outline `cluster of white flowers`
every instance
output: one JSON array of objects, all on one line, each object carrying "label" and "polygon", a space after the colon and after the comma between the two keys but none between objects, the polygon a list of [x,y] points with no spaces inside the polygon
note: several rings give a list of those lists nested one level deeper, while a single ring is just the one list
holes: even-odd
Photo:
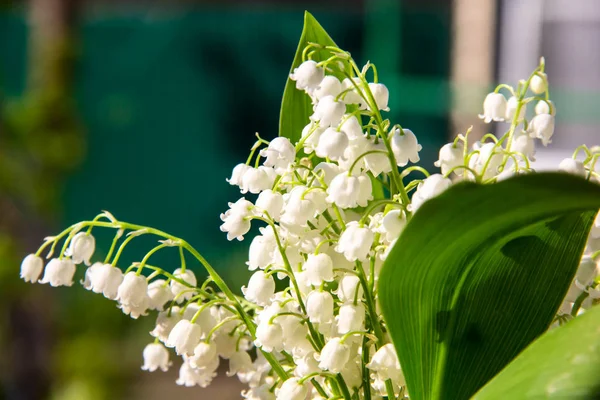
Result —
[{"label": "cluster of white flowers", "polygon": [[[222,360],[228,360],[230,377],[235,375],[248,386],[241,397],[253,400],[294,400],[340,398],[408,398],[401,367],[378,310],[377,282],[382,264],[412,215],[427,201],[463,179],[489,184],[518,173],[532,172],[536,139],[547,145],[553,136],[555,107],[549,99],[543,61],[528,80],[520,81],[516,89],[503,84],[485,98],[481,119],[509,123],[508,131],[501,138],[486,133],[479,142],[469,143],[469,130],[441,148],[436,165],[442,172],[431,174],[417,164],[421,147],[414,133],[382,117],[381,111],[388,111],[389,89],[377,81],[377,72],[371,63],[360,69],[345,51],[329,48],[332,57],[322,63],[310,59],[318,45],[313,44],[305,51],[306,59],[289,77],[312,99],[313,112],[297,144],[282,136],[269,142],[259,138],[246,164],[236,165],[228,182],[246,196],[230,204],[228,210],[221,215],[221,230],[231,239],[243,240],[253,224],[263,225],[250,243],[247,268],[254,273],[237,297],[198,252],[186,242],[157,230],[118,221],[106,211],[91,221],[81,222],[55,237],[48,238],[38,252],[24,258],[20,274],[25,281],[37,282],[45,266],[39,254],[51,244],[50,255],[60,239],[65,238],[62,253],[47,264],[41,283],[71,286],[77,263],[89,265],[96,243],[90,231],[103,227],[117,229],[106,261],[92,264],[86,271],[83,287],[117,302],[122,310],[135,319],[157,309],[158,315],[152,341],[143,351],[144,371],[167,370],[171,364],[168,347],[183,359],[177,384],[189,386],[210,384]],[[598,273],[595,260],[600,244],[600,221],[596,222],[586,254],[567,300],[585,308],[582,292],[590,299],[600,297],[594,283]],[[116,265],[125,246],[137,236],[151,234],[161,237],[161,243],[123,273]],[[581,148],[587,158],[566,160],[559,166],[562,170],[596,179],[595,163],[599,149]],[[181,267],[172,272],[147,264],[152,254],[167,247],[179,248]],[[207,270],[210,277],[199,285],[193,272],[185,267],[185,253],[195,257]],[[404,180],[411,173],[423,174],[422,179]],[[530,103],[536,103],[533,117],[525,110]],[[366,77],[372,69],[374,83]],[[508,101],[500,90],[510,92]],[[124,236],[114,258],[113,251]]]}]

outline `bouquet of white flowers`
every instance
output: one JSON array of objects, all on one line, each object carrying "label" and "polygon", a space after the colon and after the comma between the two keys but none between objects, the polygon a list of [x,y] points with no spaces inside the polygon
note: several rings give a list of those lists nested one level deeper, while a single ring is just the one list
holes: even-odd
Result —
[{"label": "bouquet of white flowers", "polygon": [[[246,267],[254,273],[238,297],[196,249],[184,240],[156,229],[120,221],[107,211],[47,239],[35,254],[28,255],[21,265],[21,277],[28,282],[48,283],[53,286],[72,286],[77,263],[88,265],[82,285],[117,302],[122,311],[135,319],[157,311],[156,325],[150,334],[155,338],[143,351],[143,370],[167,370],[171,365],[169,347],[183,359],[177,385],[209,386],[222,360],[229,360],[229,373],[248,385],[241,397],[254,400],[354,399],[405,398],[426,399],[469,398],[554,322],[558,326],[589,307],[600,294],[596,288],[600,222],[592,217],[600,204],[595,165],[600,149],[583,146],[557,167],[570,174],[531,174],[536,144],[549,145],[554,132],[555,106],[550,99],[543,58],[531,75],[516,86],[500,85],[484,99],[482,120],[504,122],[509,126],[500,138],[488,133],[473,142],[470,129],[440,149],[437,174],[417,165],[421,148],[415,133],[387,119],[389,89],[380,81],[374,64],[360,68],[348,53],[337,47],[309,13],[284,96],[279,137],[269,141],[258,136],[246,162],[235,166],[228,182],[243,194],[221,216],[221,229],[229,240],[243,240],[253,224],[260,224],[260,234],[252,238]],[[510,372],[511,365],[477,395],[483,398],[519,398],[542,393],[564,395],[567,384],[547,391],[549,382],[523,372]],[[159,237],[159,244],[123,271],[118,262],[127,245],[143,234]],[[96,245],[93,232],[102,228],[114,230],[114,238],[105,260],[92,262]],[[172,272],[152,264],[152,255],[171,246],[179,250],[180,266]],[[186,265],[190,256],[205,268],[209,277],[201,283]],[[577,393],[597,393],[597,380],[587,379]],[[587,369],[598,363],[599,351],[588,349]],[[514,381],[510,386],[501,380],[504,374]],[[43,255],[52,258],[44,269]],[[590,228],[591,238],[582,257]],[[600,322],[589,318],[580,324]]]}]

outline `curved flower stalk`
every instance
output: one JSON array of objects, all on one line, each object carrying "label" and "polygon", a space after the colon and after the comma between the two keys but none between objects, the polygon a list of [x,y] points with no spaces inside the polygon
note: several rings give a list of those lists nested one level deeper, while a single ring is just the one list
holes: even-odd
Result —
[{"label": "curved flower stalk", "polygon": [[[26,281],[48,283],[54,286],[71,286],[77,263],[89,264],[95,249],[94,230],[111,228],[115,234],[107,257],[88,266],[82,286],[117,302],[124,313],[136,319],[157,310],[156,325],[151,334],[155,339],[143,351],[143,370],[167,370],[171,365],[168,348],[183,359],[178,384],[188,386],[209,386],[222,360],[229,360],[229,373],[249,386],[241,395],[247,399],[367,399],[408,397],[401,367],[378,310],[376,285],[382,263],[413,214],[427,201],[463,179],[489,184],[516,174],[532,172],[536,141],[549,145],[553,134],[555,109],[549,95],[543,60],[527,80],[520,81],[516,88],[502,84],[484,99],[482,119],[508,123],[506,133],[499,138],[488,133],[479,142],[469,142],[469,130],[441,148],[436,165],[442,172],[432,174],[418,164],[421,146],[415,133],[383,117],[388,108],[389,89],[378,81],[377,69],[370,62],[360,69],[348,53],[338,48],[310,44],[303,52],[304,61],[289,77],[311,98],[314,112],[296,144],[281,136],[269,142],[259,137],[246,162],[235,166],[228,181],[246,195],[231,204],[222,215],[221,229],[229,239],[243,240],[253,224],[260,224],[260,234],[251,239],[247,265],[254,273],[242,290],[243,296],[237,296],[195,248],[182,239],[156,229],[120,221],[107,212],[74,225],[54,237],[47,238],[38,251],[24,258],[20,274]],[[558,318],[577,313],[591,304],[589,299],[598,298],[596,258],[600,247],[600,222],[596,223],[576,281]],[[581,147],[559,168],[597,181],[596,162],[600,149]],[[128,268],[120,270],[119,259],[128,244],[141,235],[154,235],[160,243]],[[174,272],[152,265],[152,255],[170,248],[178,249],[180,265]],[[185,261],[191,256],[208,271],[208,279],[199,283]],[[312,59],[317,50],[331,55],[321,63]],[[405,180],[412,171],[423,175],[420,179]],[[44,269],[42,257],[45,252],[51,260]]]}]

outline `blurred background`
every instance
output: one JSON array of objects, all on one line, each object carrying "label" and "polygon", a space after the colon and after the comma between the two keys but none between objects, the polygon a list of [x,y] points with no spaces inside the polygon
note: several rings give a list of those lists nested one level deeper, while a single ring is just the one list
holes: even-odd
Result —
[{"label": "blurred background", "polygon": [[[141,353],[154,323],[153,315],[134,322],[115,308],[115,304],[78,286],[70,289],[28,285],[17,278],[22,257],[38,248],[42,238],[80,220],[93,218],[100,210],[109,210],[119,219],[156,227],[187,239],[211,261],[234,287],[240,287],[248,275],[244,264],[248,243],[229,243],[218,229],[220,214],[237,192],[225,182],[235,164],[246,158],[256,132],[269,139],[277,135],[279,103],[302,27],[304,9],[311,11],[340,46],[350,51],[360,64],[370,60],[378,66],[380,80],[390,88],[390,118],[415,132],[423,146],[422,160],[430,168],[441,145],[473,124],[480,135],[490,129],[477,120],[483,98],[496,81],[514,84],[532,71],[544,54],[553,98],[559,111],[554,144],[538,152],[538,167],[551,168],[580,144],[599,145],[600,71],[600,8],[595,0],[220,0],[134,0],[0,0],[0,399],[52,399],[69,400],[199,398],[237,399],[242,386],[221,376],[209,389],[176,387],[178,364],[167,373],[141,373]],[[141,241],[128,257],[139,260],[148,244]],[[156,262],[165,267],[178,260],[176,254],[166,254]],[[98,254],[107,252],[111,239],[99,237]]]}]

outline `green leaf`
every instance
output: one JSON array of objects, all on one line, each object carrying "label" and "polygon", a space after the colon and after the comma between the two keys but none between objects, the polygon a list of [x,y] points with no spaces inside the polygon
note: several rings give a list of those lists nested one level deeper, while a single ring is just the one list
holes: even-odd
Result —
[{"label": "green leaf", "polygon": [[379,280],[379,301],[390,335],[398,353],[412,400],[467,399],[495,375],[532,341],[547,329],[575,274],[595,212],[600,206],[600,187],[577,177],[553,173],[540,173],[519,176],[494,185],[461,184],[453,187],[438,197],[424,204],[409,223],[385,262]]},{"label": "green leaf", "polygon": [[600,307],[596,307],[561,327],[546,333],[534,342],[492,380],[475,395],[475,400],[526,399],[600,399]]},{"label": "green leaf", "polygon": [[[309,122],[309,118],[313,111],[311,101],[308,95],[303,91],[296,89],[295,82],[290,79],[288,74],[288,78],[285,87],[280,111],[279,132],[279,136],[288,137],[292,143],[296,143],[301,137],[302,130]],[[326,46],[336,46],[336,44],[312,15],[306,11],[304,17],[304,26],[290,72],[290,73],[302,63],[302,52],[309,43],[316,43]],[[318,62],[325,60],[331,56],[330,51],[320,50],[313,55],[312,59]]]}]

